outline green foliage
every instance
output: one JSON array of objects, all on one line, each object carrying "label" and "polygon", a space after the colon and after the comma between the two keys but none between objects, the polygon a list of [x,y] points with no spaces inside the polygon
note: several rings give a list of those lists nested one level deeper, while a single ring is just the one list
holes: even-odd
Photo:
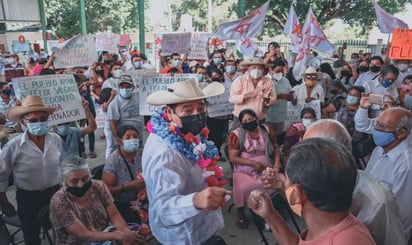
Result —
[{"label": "green foliage", "polygon": [[[138,32],[138,0],[85,0],[86,20],[86,24],[88,33],[94,33],[98,31],[104,31],[111,25],[113,33]],[[45,7],[47,22],[47,28],[55,31],[59,37],[68,38],[74,35],[81,33],[80,12],[80,0],[45,0]],[[145,0],[145,9],[147,9],[149,0]],[[145,25],[146,29],[145,31],[150,31],[149,25]]]}]

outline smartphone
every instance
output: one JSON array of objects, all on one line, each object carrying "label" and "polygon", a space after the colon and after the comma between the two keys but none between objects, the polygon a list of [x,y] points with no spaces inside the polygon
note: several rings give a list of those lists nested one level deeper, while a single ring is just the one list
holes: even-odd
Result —
[{"label": "smartphone", "polygon": [[376,94],[369,94],[369,102],[373,104],[382,105],[384,102],[384,95]]}]

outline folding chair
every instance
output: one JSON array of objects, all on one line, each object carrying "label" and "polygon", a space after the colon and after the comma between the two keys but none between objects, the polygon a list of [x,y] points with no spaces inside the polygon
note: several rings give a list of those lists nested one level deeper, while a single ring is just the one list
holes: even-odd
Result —
[{"label": "folding chair", "polygon": [[[43,231],[43,237],[45,236],[47,239],[50,245],[53,245],[54,243],[52,238],[49,233],[49,229],[50,231],[52,228],[50,221],[49,214],[49,206],[47,205],[40,209],[40,210],[38,213],[38,219],[40,223],[41,227]],[[54,238],[54,233],[53,236]]]}]

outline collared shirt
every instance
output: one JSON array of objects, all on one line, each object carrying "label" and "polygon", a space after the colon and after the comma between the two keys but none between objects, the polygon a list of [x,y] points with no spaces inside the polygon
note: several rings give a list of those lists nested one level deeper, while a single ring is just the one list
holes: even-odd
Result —
[{"label": "collared shirt", "polygon": [[[307,97],[308,97],[306,84],[304,83],[301,84],[296,86],[292,88],[295,92],[295,96],[298,101],[302,101],[304,102]],[[317,82],[310,95],[310,97],[321,101],[319,102],[323,103],[325,98],[324,90],[322,86],[319,82]]]},{"label": "collared shirt", "polygon": [[375,148],[367,165],[365,171],[385,183],[392,192],[398,205],[402,219],[403,229],[406,237],[409,237],[412,227],[412,207],[411,209],[412,197],[411,193],[412,187],[412,145],[410,145],[407,138],[398,145],[387,153],[383,154],[383,148],[379,146]]},{"label": "collared shirt", "polygon": [[107,113],[107,120],[114,120],[118,121],[118,127],[125,125],[129,125],[134,127],[139,130],[139,134],[142,134],[144,125],[144,120],[142,116],[140,116],[139,107],[139,98],[138,93],[133,93],[131,98],[127,99],[123,98],[118,94],[115,98],[109,105]]},{"label": "collared shirt", "polygon": [[363,73],[356,79],[355,84],[355,86],[360,86],[364,87],[366,83],[376,77],[378,74],[373,73],[370,71],[368,71]]},{"label": "collared shirt", "polygon": [[149,219],[153,234],[159,242],[165,245],[171,244],[176,245],[181,245],[201,244],[215,234],[224,227],[224,221],[220,207],[214,211],[202,210],[198,209],[194,206],[193,199],[195,193],[202,191],[207,187],[202,176],[204,170],[194,161],[188,159],[171,145],[168,144],[155,134],[151,134],[147,141],[143,152],[142,161],[143,175],[145,180],[149,201]]},{"label": "collared shirt", "polygon": [[224,72],[224,78],[225,84],[230,84],[239,77],[243,75],[242,73],[236,71],[233,77],[234,78],[230,78],[227,72]]},{"label": "collared shirt", "polygon": [[[0,113],[1,113],[6,117],[7,117],[7,114],[9,110],[15,106],[15,104],[14,100],[10,98],[8,105],[0,96]],[[6,124],[5,125],[9,127],[15,127],[16,125],[17,124],[11,121],[10,121],[6,118]]]},{"label": "collared shirt", "polygon": [[[367,82],[364,87],[365,87],[365,92],[367,93],[383,95],[388,95],[392,96],[395,102],[399,102],[398,99],[399,95],[396,87],[395,84],[392,85],[387,88],[383,87],[380,81],[379,82],[379,77],[374,78],[376,79]],[[373,104],[370,108],[372,117],[377,117],[383,111],[380,109],[380,105]]]},{"label": "collared shirt", "polygon": [[[240,112],[244,109],[251,109],[256,112],[259,120],[265,119],[267,113],[267,109],[264,103],[264,98],[269,98],[269,106],[276,103],[276,99],[275,90],[273,86],[272,81],[266,77],[262,76],[255,87],[248,73],[237,78],[232,84],[230,92],[229,102],[235,105],[234,106],[233,115],[238,117]],[[247,93],[255,91],[255,89],[259,91],[258,95],[254,98],[244,99],[244,95]]]},{"label": "collared shirt", "polygon": [[16,187],[25,190],[31,191],[40,190],[44,190],[55,185],[59,184],[61,180],[59,172],[60,159],[62,150],[62,140],[56,133],[47,133],[45,136],[44,151],[42,152],[34,142],[28,138],[27,130],[22,134],[17,136],[6,144],[0,153],[0,192],[6,192],[8,185],[8,177],[13,170],[14,182]]},{"label": "collared shirt", "polygon": [[351,212],[368,228],[377,245],[407,244],[407,238],[404,233],[398,206],[394,199],[392,192],[378,181],[371,175],[362,170],[358,170],[358,175],[357,180],[353,194],[353,199],[351,207]]},{"label": "collared shirt", "polygon": [[107,79],[103,82],[102,87],[102,91],[105,88],[110,88],[116,90],[118,88],[118,84],[119,80],[116,78],[112,77]]},{"label": "collared shirt", "polygon": [[[288,120],[287,117],[287,103],[288,101],[284,99],[278,99],[276,103],[268,108],[268,112],[266,118],[266,122],[271,122],[275,123],[280,122],[284,122]],[[289,94],[292,90],[292,88],[289,81],[286,77],[282,77],[278,82],[274,78],[273,81],[272,80],[276,93],[276,97],[280,94]]]}]

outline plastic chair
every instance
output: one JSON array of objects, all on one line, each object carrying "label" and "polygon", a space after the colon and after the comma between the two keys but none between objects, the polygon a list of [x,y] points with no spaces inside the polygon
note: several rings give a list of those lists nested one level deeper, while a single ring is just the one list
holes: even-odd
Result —
[{"label": "plastic chair", "polygon": [[92,176],[93,176],[92,178],[96,180],[101,180],[102,178],[103,171],[104,167],[104,163],[103,165],[101,165],[94,167],[91,171]]},{"label": "plastic chair", "polygon": [[53,245],[54,243],[52,238],[49,233],[49,229],[50,231],[52,228],[50,221],[49,214],[49,206],[47,205],[40,209],[38,213],[38,219],[40,223],[41,227],[43,231],[43,237],[45,236],[47,239],[50,245]]}]

